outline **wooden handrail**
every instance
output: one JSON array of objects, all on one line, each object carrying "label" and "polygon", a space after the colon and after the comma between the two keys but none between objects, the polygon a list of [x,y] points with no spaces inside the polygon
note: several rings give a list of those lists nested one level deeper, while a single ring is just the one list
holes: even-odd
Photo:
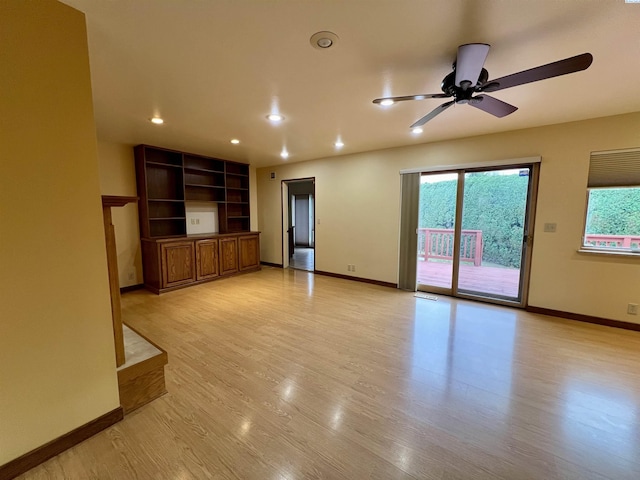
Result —
[{"label": "wooden handrail", "polygon": [[[439,259],[453,259],[454,233],[454,229],[418,228],[418,256],[426,261],[430,258]],[[482,260],[483,247],[482,230],[461,230],[460,260],[473,262],[475,266],[481,266]]]},{"label": "wooden handrail", "polygon": [[121,311],[120,292],[115,232],[112,222],[112,215],[111,208],[124,206],[129,203],[133,203],[138,201],[138,197],[128,196],[102,196],[103,214],[108,273],[110,290],[112,317],[116,362],[116,366],[119,367],[125,363],[125,352]]}]

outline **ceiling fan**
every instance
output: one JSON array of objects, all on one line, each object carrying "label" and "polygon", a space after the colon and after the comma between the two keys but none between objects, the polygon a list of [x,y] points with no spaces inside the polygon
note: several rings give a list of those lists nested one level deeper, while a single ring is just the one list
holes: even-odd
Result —
[{"label": "ceiling fan", "polygon": [[421,126],[455,104],[467,104],[498,117],[503,117],[516,111],[517,107],[485,94],[485,92],[493,92],[516,86],[564,75],[584,70],[591,65],[593,58],[589,52],[488,81],[488,71],[483,67],[491,45],[478,43],[459,45],[456,61],[453,65],[453,71],[443,79],[441,87],[443,93],[377,98],[372,103],[383,105],[390,105],[397,102],[411,100],[421,100],[431,98],[447,98],[454,97],[452,101],[445,102],[412,124],[410,128],[416,128]]}]

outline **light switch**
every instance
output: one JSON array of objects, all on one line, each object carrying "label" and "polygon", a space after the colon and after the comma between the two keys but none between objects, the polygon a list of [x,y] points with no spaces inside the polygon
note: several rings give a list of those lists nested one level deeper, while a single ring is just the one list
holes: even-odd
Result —
[{"label": "light switch", "polygon": [[557,225],[556,223],[545,223],[544,226],[544,232],[553,233],[557,232],[556,231]]}]

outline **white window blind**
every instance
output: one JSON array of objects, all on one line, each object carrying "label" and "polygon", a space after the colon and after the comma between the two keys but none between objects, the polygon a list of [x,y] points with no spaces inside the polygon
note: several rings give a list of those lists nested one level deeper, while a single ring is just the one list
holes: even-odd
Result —
[{"label": "white window blind", "polygon": [[601,187],[621,187],[640,186],[640,148],[636,149],[620,150],[615,151],[595,152],[591,152],[588,182],[588,188]]}]

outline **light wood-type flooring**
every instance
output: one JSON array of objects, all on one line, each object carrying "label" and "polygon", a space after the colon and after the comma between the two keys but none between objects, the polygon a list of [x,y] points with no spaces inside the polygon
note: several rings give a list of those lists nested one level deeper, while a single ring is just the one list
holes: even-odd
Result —
[{"label": "light wood-type flooring", "polygon": [[168,351],[167,394],[132,413],[121,422],[27,473],[23,479],[337,479],[576,479],[640,479],[640,333],[532,314],[520,310],[441,297],[436,301],[414,297],[414,293],[292,270],[266,267],[262,271],[179,290],[159,296],[143,291],[129,292],[122,297],[124,321]]},{"label": "light wood-type flooring", "polygon": [[289,263],[291,268],[299,269],[300,270],[313,271],[315,263],[314,262],[314,256],[315,252],[314,248],[303,247],[299,247],[295,246],[294,253],[291,257]]}]

